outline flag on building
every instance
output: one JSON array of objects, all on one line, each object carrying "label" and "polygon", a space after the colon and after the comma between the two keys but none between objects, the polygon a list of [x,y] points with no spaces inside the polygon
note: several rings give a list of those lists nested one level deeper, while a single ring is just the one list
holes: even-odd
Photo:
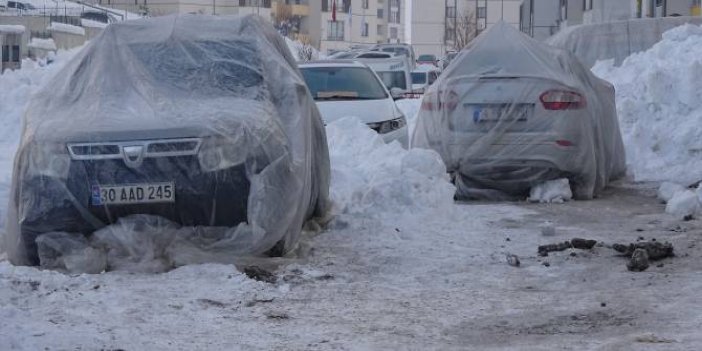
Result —
[{"label": "flag on building", "polygon": [[336,4],[337,0],[332,0],[332,21],[336,22],[336,14],[337,8]]}]

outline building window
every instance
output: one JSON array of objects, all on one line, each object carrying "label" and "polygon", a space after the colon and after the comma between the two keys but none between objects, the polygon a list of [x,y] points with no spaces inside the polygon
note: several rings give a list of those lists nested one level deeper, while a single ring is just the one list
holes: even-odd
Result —
[{"label": "building window", "polygon": [[456,8],[454,7],[446,7],[446,18],[456,18]]},{"label": "building window", "polygon": [[12,47],[12,62],[19,62],[20,60],[20,47],[19,45],[15,45],[13,46]]},{"label": "building window", "polygon": [[447,28],[445,32],[445,40],[448,41],[454,41],[455,39],[455,31],[451,28]]},{"label": "building window", "polygon": [[361,36],[364,37],[368,37],[369,33],[369,27],[368,23],[363,23],[361,29]]},{"label": "building window", "polygon": [[389,21],[391,23],[400,23],[400,15],[399,11],[391,11]]},{"label": "building window", "polygon": [[362,0],[362,8],[364,9],[368,9],[369,7],[369,0]]},{"label": "building window", "polygon": [[328,32],[327,39],[330,41],[344,41],[344,30],[345,26],[343,21],[328,21]]},{"label": "building window", "polygon": [[394,27],[392,28],[390,28],[390,38],[393,39],[397,39],[398,37],[398,29]]},{"label": "building window", "polygon": [[385,35],[384,28],[382,25],[377,25],[377,34],[378,36],[382,36]]},{"label": "building window", "polygon": [[486,14],[487,10],[486,7],[478,7],[477,10],[477,18],[486,18]]},{"label": "building window", "polygon": [[377,18],[382,19],[384,16],[384,10],[382,8],[377,10]]},{"label": "building window", "polygon": [[3,46],[2,47],[2,62],[10,62],[10,56],[9,58],[10,52],[10,47],[7,45]]}]

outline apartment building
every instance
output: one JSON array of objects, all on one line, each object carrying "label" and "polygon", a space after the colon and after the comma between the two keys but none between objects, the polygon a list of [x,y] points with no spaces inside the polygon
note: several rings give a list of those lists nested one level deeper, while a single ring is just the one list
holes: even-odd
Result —
[{"label": "apartment building", "polygon": [[388,34],[387,18],[388,14],[388,0],[321,0],[321,30],[320,51],[327,53],[357,47],[369,47],[375,44],[387,42]]},{"label": "apartment building", "polygon": [[257,14],[267,19],[271,19],[271,0],[93,0],[86,3],[97,4],[120,10],[132,12],[150,16],[160,16],[178,13],[182,14],[186,13],[203,14],[223,15],[246,14]]}]

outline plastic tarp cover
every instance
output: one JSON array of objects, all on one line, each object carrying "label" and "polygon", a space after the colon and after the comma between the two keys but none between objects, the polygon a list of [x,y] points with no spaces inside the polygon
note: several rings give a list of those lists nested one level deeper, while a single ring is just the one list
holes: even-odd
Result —
[{"label": "plastic tarp cover", "polygon": [[457,197],[464,199],[503,199],[526,198],[531,187],[546,181],[565,177],[571,180],[576,198],[591,198],[612,180],[625,174],[625,155],[616,113],[613,86],[595,76],[567,51],[543,44],[525,35],[504,22],[500,22],[471,42],[428,90],[423,100],[412,142],[413,147],[434,149],[441,155],[457,186]]},{"label": "plastic tarp cover", "polygon": [[586,67],[592,67],[597,61],[602,60],[614,59],[615,65],[619,65],[629,56],[634,53],[646,51],[662,39],[662,34],[668,30],[686,23],[697,24],[702,24],[702,17],[667,17],[663,18],[635,19],[623,21],[581,25],[570,27],[547,39],[545,43],[571,51]]},{"label": "plastic tarp cover", "polygon": [[[306,219],[324,215],[328,207],[330,168],[325,131],[319,112],[284,41],[264,19],[254,15],[240,17],[185,15],[131,21],[110,25],[33,98],[26,112],[20,146],[16,155],[7,232],[3,245],[12,263],[60,266],[68,270],[80,270],[79,261],[56,258],[62,252],[68,255],[87,250],[84,246],[105,250],[107,269],[126,266],[153,271],[175,264],[224,260],[274,251],[282,253],[295,247]],[[93,262],[83,266],[88,272],[105,257],[92,252]]]}]

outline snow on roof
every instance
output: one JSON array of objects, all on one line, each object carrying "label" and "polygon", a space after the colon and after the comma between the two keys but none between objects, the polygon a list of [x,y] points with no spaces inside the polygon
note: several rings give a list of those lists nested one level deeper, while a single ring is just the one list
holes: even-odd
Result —
[{"label": "snow on roof", "polygon": [[56,50],[57,48],[53,39],[32,38],[28,46],[31,48],[34,48],[46,50]]},{"label": "snow on roof", "polygon": [[435,66],[430,64],[421,64],[416,66],[415,71],[422,72],[436,71],[440,70]]},{"label": "snow on roof", "polygon": [[78,35],[85,35],[85,30],[84,28],[68,24],[55,22],[52,22],[47,28],[47,30],[68,33]]},{"label": "snow on roof", "polygon": [[83,27],[96,28],[106,28],[108,24],[106,23],[101,22],[87,19],[81,19],[81,24]]},{"label": "snow on roof", "polygon": [[0,25],[0,32],[5,33],[19,34],[23,34],[24,33],[26,29],[23,25]]}]

